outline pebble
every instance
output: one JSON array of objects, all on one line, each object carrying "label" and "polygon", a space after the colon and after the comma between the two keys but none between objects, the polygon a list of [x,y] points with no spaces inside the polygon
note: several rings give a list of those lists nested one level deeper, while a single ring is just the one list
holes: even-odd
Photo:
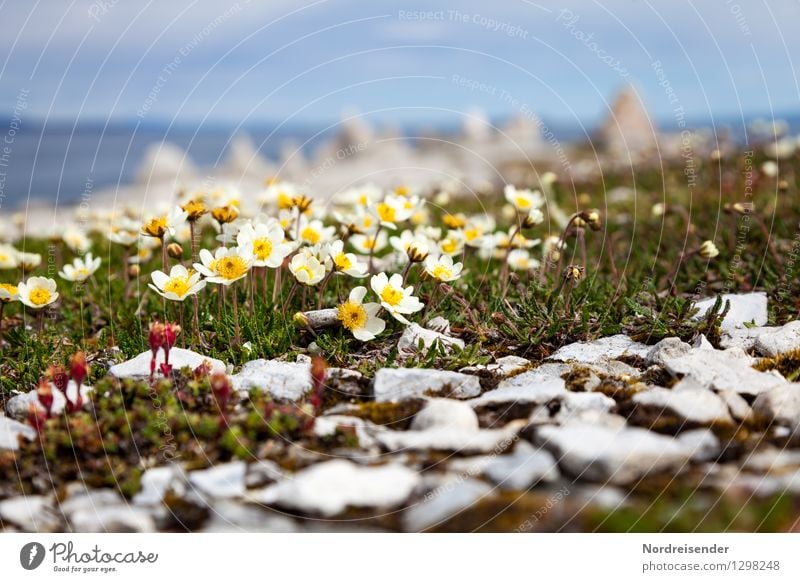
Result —
[{"label": "pebble", "polygon": [[20,436],[28,440],[32,440],[36,438],[36,431],[30,426],[9,418],[0,411],[0,450],[4,449],[15,450],[19,450],[19,438]]},{"label": "pebble", "polygon": [[632,399],[634,403],[641,407],[659,412],[667,412],[677,417],[683,421],[706,425],[718,423],[725,424],[732,424],[732,420],[726,403],[712,391],[704,388],[688,388],[671,390],[659,387],[655,387],[649,390],[635,394]]},{"label": "pebble", "polygon": [[257,359],[245,363],[239,372],[231,377],[233,388],[241,392],[246,392],[254,388],[259,389],[270,394],[274,399],[297,401],[312,389],[310,370],[310,362],[288,362],[273,360]]},{"label": "pebble", "polygon": [[666,370],[674,376],[690,376],[703,387],[720,391],[727,390],[742,394],[757,395],[787,383],[779,374],[759,372],[751,367],[752,359],[738,349],[731,349],[723,351],[693,350],[687,354],[673,358],[665,358],[663,365]]},{"label": "pebble", "polygon": [[[8,416],[24,422],[27,420],[30,405],[33,404],[42,411],[46,409],[39,401],[37,390],[32,390],[26,393],[15,395],[6,402],[5,410]],[[65,407],[67,401],[63,393],[52,385],[53,401],[51,407],[51,415],[57,415],[61,413]],[[90,395],[93,390],[92,386],[81,385],[81,394],[85,406],[89,404]],[[77,387],[74,381],[70,380],[67,386],[67,392],[71,401],[75,403],[77,394]]]},{"label": "pebble", "polygon": [[236,461],[213,466],[204,470],[192,471],[188,473],[188,483],[202,494],[214,499],[222,499],[242,497],[246,491],[245,480],[248,465],[243,461]]},{"label": "pebble", "polygon": [[[755,292],[742,294],[722,294],[723,307],[726,301],[730,301],[730,309],[721,323],[721,330],[727,332],[736,329],[744,328],[746,324],[754,323],[757,327],[766,325],[768,320],[766,292]],[[692,319],[701,319],[714,306],[716,298],[712,297],[698,302],[694,306],[699,310]]]},{"label": "pebble", "polygon": [[471,406],[465,402],[448,399],[430,399],[423,409],[416,414],[411,425],[411,430],[421,431],[436,428],[448,428],[471,431],[476,431],[480,428],[477,415]]},{"label": "pebble", "polygon": [[485,496],[491,493],[491,487],[486,483],[473,479],[466,479],[457,475],[451,475],[438,480],[436,487],[425,495],[422,502],[414,505],[406,511],[403,517],[404,526],[407,531],[420,532],[433,528],[460,512],[466,510]]},{"label": "pebble", "polygon": [[756,414],[762,417],[767,421],[786,427],[796,434],[800,428],[800,383],[785,383],[771,390],[759,394],[753,404],[753,409]]},{"label": "pebble", "polygon": [[481,390],[478,377],[449,371],[414,368],[382,368],[376,373],[374,383],[374,394],[377,402],[396,402],[412,398],[417,398],[427,396],[435,397],[444,396],[452,398],[467,399],[479,395]]},{"label": "pebble", "polygon": [[407,357],[420,352],[420,341],[422,346],[421,353],[426,353],[437,341],[444,347],[446,351],[450,351],[454,347],[464,349],[465,345],[462,340],[448,336],[443,333],[422,327],[417,324],[413,323],[406,327],[397,344],[399,357]]},{"label": "pebble", "polygon": [[169,466],[156,467],[148,469],[143,473],[140,482],[141,487],[140,491],[133,496],[132,501],[135,505],[157,505],[161,503],[166,493],[171,489],[178,495],[183,495],[185,492],[185,475],[182,468],[177,465],[167,465]]},{"label": "pebble", "polygon": [[549,359],[555,361],[572,361],[584,363],[592,363],[619,358],[624,355],[646,357],[651,347],[635,341],[623,334],[619,334],[588,342],[578,342],[567,345],[556,351]]},{"label": "pebble", "polygon": [[[173,347],[170,351],[170,363],[175,370],[179,370],[185,367],[195,369],[206,361],[210,362],[213,372],[226,373],[226,365],[220,360],[208,357],[193,351],[177,347]],[[133,378],[138,379],[149,378],[152,352],[148,350],[127,361],[111,366],[109,373],[118,378]],[[158,350],[156,360],[156,375],[161,378],[160,366],[164,361],[164,350]]]},{"label": "pebble", "polygon": [[690,452],[676,439],[636,427],[613,428],[608,426],[575,422],[560,426],[544,426],[537,429],[534,442],[550,451],[558,461],[561,470],[578,479],[604,483],[625,484],[635,481],[648,473],[678,469],[690,458]]},{"label": "pebble", "polygon": [[56,531],[59,527],[60,522],[52,507],[52,501],[49,496],[35,495],[26,495],[10,498],[0,501],[0,521],[12,523],[24,530],[34,532]]},{"label": "pebble", "polygon": [[754,346],[756,351],[760,354],[767,357],[774,357],[780,354],[800,348],[800,321],[792,321],[781,327],[777,328],[766,328],[756,336],[756,340]]},{"label": "pebble", "polygon": [[392,508],[404,502],[419,483],[421,479],[416,472],[402,465],[394,464],[375,466],[361,466],[349,461],[337,459],[314,465],[300,471],[293,476],[267,488],[251,493],[249,497],[253,501],[267,505],[274,505],[329,517],[340,514],[349,506],[381,509]]}]

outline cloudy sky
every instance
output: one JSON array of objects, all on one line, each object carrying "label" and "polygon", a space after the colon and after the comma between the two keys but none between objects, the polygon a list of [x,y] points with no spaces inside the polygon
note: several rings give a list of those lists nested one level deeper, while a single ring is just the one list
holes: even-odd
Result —
[{"label": "cloudy sky", "polygon": [[532,112],[566,122],[597,120],[607,110],[609,98],[626,83],[633,82],[650,109],[662,120],[670,121],[680,106],[689,117],[789,114],[799,111],[800,89],[793,60],[800,60],[800,35],[796,33],[800,4],[794,1],[740,0],[617,0],[556,2],[461,0],[402,1],[324,0],[217,1],[75,0],[5,1],[0,4],[4,33],[0,38],[0,108],[7,116],[22,98],[28,115],[40,117],[226,123],[330,123],[353,110],[388,123],[456,121],[461,113],[477,106],[497,117]]}]

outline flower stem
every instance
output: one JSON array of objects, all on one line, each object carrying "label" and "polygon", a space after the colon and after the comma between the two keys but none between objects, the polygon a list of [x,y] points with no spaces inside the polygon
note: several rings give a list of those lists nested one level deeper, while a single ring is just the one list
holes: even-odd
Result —
[{"label": "flower stem", "polygon": [[234,286],[232,289],[233,301],[233,313],[234,321],[235,337],[234,341],[237,346],[241,344],[240,327],[239,323],[238,304],[238,295],[237,291]]}]

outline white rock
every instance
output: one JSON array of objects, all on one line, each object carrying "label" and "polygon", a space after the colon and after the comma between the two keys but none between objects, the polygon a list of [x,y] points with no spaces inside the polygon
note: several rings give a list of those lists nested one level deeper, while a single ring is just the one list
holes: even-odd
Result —
[{"label": "white rock", "polygon": [[92,510],[104,507],[119,505],[123,503],[123,498],[116,490],[107,488],[99,489],[87,489],[86,486],[80,483],[75,483],[68,486],[69,493],[65,500],[59,502],[59,508],[64,515],[68,518],[73,514],[80,511]]},{"label": "white rock", "polygon": [[245,363],[239,373],[232,376],[231,378],[234,389],[238,391],[248,391],[253,388],[257,388],[269,393],[274,399],[297,401],[312,388],[310,362],[298,362],[294,363],[271,360],[259,359]]},{"label": "white rock", "polygon": [[758,395],[754,402],[753,409],[756,414],[764,417],[767,421],[790,428],[795,434],[800,428],[800,383],[785,383],[780,386]]},{"label": "white rock", "polygon": [[484,370],[501,377],[505,377],[515,373],[523,371],[531,366],[531,362],[525,358],[510,355],[498,359],[496,362],[484,365],[471,366],[463,368],[459,371],[463,373],[478,373]]},{"label": "white rock", "polygon": [[739,394],[735,392],[726,390],[718,391],[718,394],[728,407],[730,413],[733,418],[740,421],[749,420],[752,415],[752,409],[746,400]]},{"label": "white rock", "polygon": [[246,487],[263,487],[265,484],[278,481],[284,478],[284,472],[278,464],[272,461],[264,459],[259,459],[248,465],[248,471],[245,480]]},{"label": "white rock", "polygon": [[526,421],[513,421],[501,429],[482,429],[478,430],[441,427],[418,431],[414,430],[400,431],[382,430],[375,433],[376,440],[386,449],[393,452],[408,450],[420,450],[457,451],[464,454],[469,454],[491,452],[500,452],[509,446],[516,437],[517,432],[524,427]]},{"label": "white rock", "polygon": [[17,450],[19,447],[19,436],[32,441],[36,436],[36,431],[30,426],[6,417],[3,413],[0,413],[0,450],[4,449]]},{"label": "white rock", "polygon": [[357,465],[349,461],[338,459],[314,465],[297,473],[294,477],[254,493],[250,497],[254,501],[268,505],[275,505],[330,517],[343,512],[347,507],[390,508],[403,503],[420,481],[419,475],[407,467],[397,464],[370,467]]},{"label": "white rock", "polygon": [[517,403],[526,404],[530,403],[537,404],[542,404],[566,395],[565,383],[563,379],[543,375],[537,370],[523,373],[501,382],[496,389],[486,392],[479,397],[469,401],[469,404],[475,408],[498,404]]},{"label": "white rock", "polygon": [[166,493],[171,489],[178,495],[182,495],[185,491],[185,474],[179,465],[171,465],[170,466],[156,467],[148,469],[143,473],[140,480],[141,490],[133,496],[132,501],[135,505],[159,505],[162,501]]},{"label": "white rock", "polygon": [[693,349],[702,350],[715,350],[714,346],[709,342],[707,338],[704,334],[700,334],[695,340],[692,345]]},{"label": "white rock", "polygon": [[220,499],[241,497],[246,493],[245,478],[247,467],[245,461],[234,461],[228,463],[217,465],[204,470],[192,471],[188,473],[188,479],[189,485],[195,488],[202,494],[214,499]]},{"label": "white rock", "polygon": [[450,337],[431,329],[426,329],[414,323],[406,327],[398,342],[398,352],[401,357],[406,357],[418,352],[421,341],[422,343],[422,351],[425,352],[437,341],[449,351],[454,346],[463,349],[465,345],[463,341],[459,339]]},{"label": "white rock", "polygon": [[210,508],[211,513],[207,522],[203,524],[201,532],[206,533],[294,533],[300,531],[295,521],[274,511],[266,511],[248,504],[227,500],[217,500]]},{"label": "white rock", "polygon": [[472,479],[464,479],[458,476],[450,476],[441,480],[436,488],[426,494],[423,501],[415,505],[404,513],[404,526],[407,531],[420,532],[440,524],[463,510],[467,510],[472,505],[491,492],[491,487],[486,483]]},{"label": "white rock", "polygon": [[450,324],[449,320],[441,316],[435,316],[426,323],[425,326],[427,329],[435,331],[442,334],[449,335],[451,331]]},{"label": "white rock", "polygon": [[14,497],[0,501],[0,521],[11,523],[27,531],[36,532],[53,531],[58,527],[59,522],[53,510],[50,496],[26,495],[24,496]]},{"label": "white rock", "polygon": [[742,328],[731,329],[723,332],[720,339],[720,346],[724,349],[738,348],[744,351],[749,351],[754,349],[758,336],[766,331],[775,329],[771,327],[755,327],[749,328],[746,327]]},{"label": "white rock", "polygon": [[[170,363],[173,369],[177,370],[187,367],[194,369],[200,366],[205,360],[211,363],[212,372],[225,373],[226,365],[221,361],[183,348],[173,347],[170,351]],[[108,373],[118,378],[148,378],[150,374],[150,367],[152,352],[148,350],[129,360],[112,366]],[[160,366],[164,361],[164,350],[158,350],[156,360],[156,376],[161,377]]]},{"label": "white rock", "polygon": [[688,354],[693,347],[676,337],[670,337],[661,340],[649,350],[645,359],[648,364],[664,365],[665,361],[679,357]]},{"label": "white rock", "polygon": [[777,328],[767,328],[757,336],[754,346],[757,352],[764,356],[773,357],[785,352],[800,348],[800,321],[792,321],[781,327]]},{"label": "white rock", "polygon": [[155,531],[155,523],[149,512],[142,508],[129,505],[119,505],[78,510],[70,516],[70,522],[73,530],[77,533],[149,533]]},{"label": "white rock", "polygon": [[478,418],[472,407],[465,402],[448,399],[430,399],[423,409],[416,414],[411,425],[411,430],[426,430],[434,428],[453,428],[462,430],[477,431],[479,427]]},{"label": "white rock", "polygon": [[678,435],[677,439],[687,450],[690,456],[693,461],[710,461],[716,459],[720,451],[720,443],[718,439],[711,430],[705,429],[698,429],[694,430],[686,431]]},{"label": "white rock", "polygon": [[412,398],[431,396],[443,396],[462,399],[471,398],[480,394],[480,383],[477,377],[450,371],[410,368],[382,368],[376,373],[374,383],[374,394],[377,402],[394,402]]},{"label": "white rock", "polygon": [[636,427],[611,428],[607,426],[575,423],[559,426],[543,426],[536,431],[536,443],[550,451],[557,459],[560,469],[574,477],[585,480],[618,484],[630,483],[649,473],[680,468],[691,457],[685,446],[675,439]]},{"label": "white rock", "polygon": [[526,441],[520,441],[516,446],[513,453],[494,457],[484,468],[483,474],[502,489],[519,490],[525,490],[541,482],[551,482],[558,479],[559,473],[556,462],[552,455],[544,450],[535,448]]},{"label": "white rock", "polygon": [[326,415],[315,418],[314,431],[317,436],[322,437],[332,436],[342,427],[352,427],[358,440],[360,447],[367,448],[377,444],[372,434],[379,429],[376,425],[358,417],[343,415]]},{"label": "white rock", "polygon": [[800,469],[800,450],[795,450],[781,449],[768,445],[753,452],[743,460],[742,468],[762,473],[778,473],[790,470],[796,470]]},{"label": "white rock", "polygon": [[668,412],[685,421],[703,424],[723,423],[728,424],[733,423],[728,408],[724,401],[712,391],[703,388],[697,389],[689,388],[678,390],[671,390],[659,387],[655,387],[647,391],[635,394],[632,399],[636,405],[646,408],[653,409],[659,412]]},{"label": "white rock", "polygon": [[548,359],[556,361],[573,361],[585,363],[593,363],[608,359],[615,359],[625,355],[646,357],[650,346],[634,341],[623,333],[589,342],[578,342],[564,346],[558,350]]},{"label": "white rock", "polygon": [[[736,329],[745,327],[746,323],[753,323],[758,326],[765,326],[768,320],[766,292],[756,292],[743,294],[722,294],[723,309],[726,301],[730,301],[730,308],[728,313],[721,323],[721,329],[726,332]],[[717,298],[710,298],[697,302],[694,306],[700,310],[692,318],[701,319],[714,305]]]},{"label": "white rock", "polygon": [[679,375],[690,376],[702,386],[720,391],[728,390],[742,394],[756,395],[787,383],[779,374],[759,372],[751,367],[751,358],[739,350],[732,349],[724,351],[694,350],[687,354],[673,359],[667,359],[664,363],[664,368],[672,375]]},{"label": "white rock", "polygon": [[[15,395],[6,402],[6,412],[9,416],[21,421],[27,420],[30,404],[33,404],[42,411],[46,409],[39,401],[36,389],[26,393]],[[66,398],[62,392],[53,386],[52,388],[53,400],[51,408],[51,414],[56,415],[60,414],[66,406]],[[67,392],[71,401],[75,403],[77,395],[77,387],[74,381],[70,380],[67,386]],[[90,395],[93,390],[92,386],[81,385],[81,393],[84,404],[84,406],[88,404]]]}]

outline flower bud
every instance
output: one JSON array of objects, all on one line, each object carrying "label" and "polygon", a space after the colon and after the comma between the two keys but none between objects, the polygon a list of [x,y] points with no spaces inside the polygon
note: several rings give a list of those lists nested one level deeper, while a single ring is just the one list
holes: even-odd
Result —
[{"label": "flower bud", "polygon": [[568,281],[576,283],[584,277],[585,269],[584,267],[572,264],[566,267],[563,273],[564,278]]},{"label": "flower bud", "polygon": [[129,277],[133,278],[137,278],[140,274],[140,266],[137,264],[133,264],[128,267],[128,273]]},{"label": "flower bud", "polygon": [[174,259],[178,259],[182,258],[183,254],[183,250],[180,244],[175,242],[171,242],[167,247],[167,252],[170,257]]},{"label": "flower bud", "polygon": [[47,379],[41,379],[37,388],[37,396],[39,401],[45,409],[48,419],[51,415],[52,407],[54,398],[52,390],[52,385]]},{"label": "flower bud", "polygon": [[719,255],[719,250],[711,240],[705,240],[702,244],[698,250],[698,254],[702,257],[708,259],[714,258]]},{"label": "flower bud", "polygon": [[76,352],[72,357],[70,361],[70,374],[76,385],[80,387],[87,376],[90,368],[88,367],[85,353],[81,351],[82,352]]},{"label": "flower bud", "polygon": [[214,208],[211,212],[212,217],[220,224],[226,224],[234,221],[238,217],[239,213],[235,206],[231,205],[228,205]]}]

